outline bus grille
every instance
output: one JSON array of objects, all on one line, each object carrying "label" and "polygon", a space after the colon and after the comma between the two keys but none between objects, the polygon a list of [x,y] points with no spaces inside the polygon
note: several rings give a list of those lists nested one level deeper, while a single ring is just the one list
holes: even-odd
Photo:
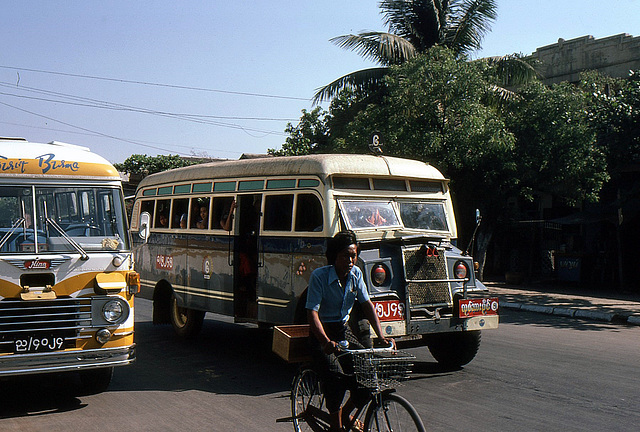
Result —
[{"label": "bus grille", "polygon": [[23,301],[16,299],[6,299],[0,302],[0,353],[10,353],[14,351],[14,341],[18,338],[32,336],[61,336],[65,338],[67,346],[75,346],[75,342],[78,338],[80,330],[91,326],[91,299],[79,299],[64,298],[51,300],[33,300]]},{"label": "bus grille", "polygon": [[403,251],[406,286],[406,292],[411,306],[452,306],[452,297],[449,284],[447,281],[446,259],[444,250],[438,249],[436,255],[425,254],[424,248],[405,248]]}]

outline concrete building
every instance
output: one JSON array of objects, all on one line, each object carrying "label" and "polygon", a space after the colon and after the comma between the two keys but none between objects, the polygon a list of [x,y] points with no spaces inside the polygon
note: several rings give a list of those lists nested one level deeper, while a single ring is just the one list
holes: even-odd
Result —
[{"label": "concrete building", "polygon": [[640,70],[640,37],[634,37],[628,34],[619,34],[612,36],[596,39],[592,36],[585,36],[568,40],[560,38],[557,43],[538,48],[531,56],[540,62],[538,69],[544,78],[544,83],[550,85],[566,81],[571,82],[578,82],[580,73],[589,70],[596,70],[605,75],[622,78],[628,77],[630,70]]}]

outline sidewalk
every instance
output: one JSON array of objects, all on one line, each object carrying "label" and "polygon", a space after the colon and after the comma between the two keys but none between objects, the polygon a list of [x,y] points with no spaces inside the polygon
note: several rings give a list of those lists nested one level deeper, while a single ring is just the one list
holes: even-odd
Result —
[{"label": "sidewalk", "polygon": [[511,309],[550,314],[583,319],[587,319],[610,322],[618,324],[640,325],[640,295],[629,295],[610,293],[602,293],[591,290],[585,290],[578,287],[567,287],[539,284],[508,285],[503,282],[484,282],[489,289],[490,295],[499,297],[500,303],[500,308]]}]

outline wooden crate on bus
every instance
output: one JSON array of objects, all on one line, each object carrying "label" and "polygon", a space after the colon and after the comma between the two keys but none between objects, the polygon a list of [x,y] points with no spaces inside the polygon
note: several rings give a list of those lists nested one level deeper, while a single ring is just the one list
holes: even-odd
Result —
[{"label": "wooden crate on bus", "polygon": [[278,326],[274,327],[272,351],[285,360],[291,363],[309,361],[311,358],[307,340],[309,335],[309,325],[289,325],[287,326]]}]

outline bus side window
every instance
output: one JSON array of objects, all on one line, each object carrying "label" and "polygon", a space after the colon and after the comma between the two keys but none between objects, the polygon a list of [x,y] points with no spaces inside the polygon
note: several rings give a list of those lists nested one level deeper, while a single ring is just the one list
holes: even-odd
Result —
[{"label": "bus side window", "polygon": [[293,197],[292,193],[287,195],[269,195],[265,197],[264,223],[263,228],[266,231],[290,231],[292,223],[293,201]]},{"label": "bus side window", "polygon": [[[155,211],[156,211],[154,219],[154,228],[169,228],[169,218],[168,220],[169,215],[170,201],[168,198],[163,200],[158,200]],[[154,201],[148,201],[152,203]]]},{"label": "bus side window", "polygon": [[295,231],[319,232],[323,230],[323,217],[322,204],[316,196],[312,194],[300,194],[297,198],[296,208]]},{"label": "bus side window", "polygon": [[193,198],[191,205],[191,223],[190,227],[198,229],[209,229],[209,208],[210,202],[209,198]]},{"label": "bus side window", "polygon": [[213,198],[213,204],[211,228],[214,229],[224,229],[231,232],[233,216],[232,205],[234,198],[230,196],[228,197],[217,197]]},{"label": "bus side window", "polygon": [[188,199],[174,199],[173,201],[171,221],[171,228],[187,228],[188,219],[189,201]]}]

